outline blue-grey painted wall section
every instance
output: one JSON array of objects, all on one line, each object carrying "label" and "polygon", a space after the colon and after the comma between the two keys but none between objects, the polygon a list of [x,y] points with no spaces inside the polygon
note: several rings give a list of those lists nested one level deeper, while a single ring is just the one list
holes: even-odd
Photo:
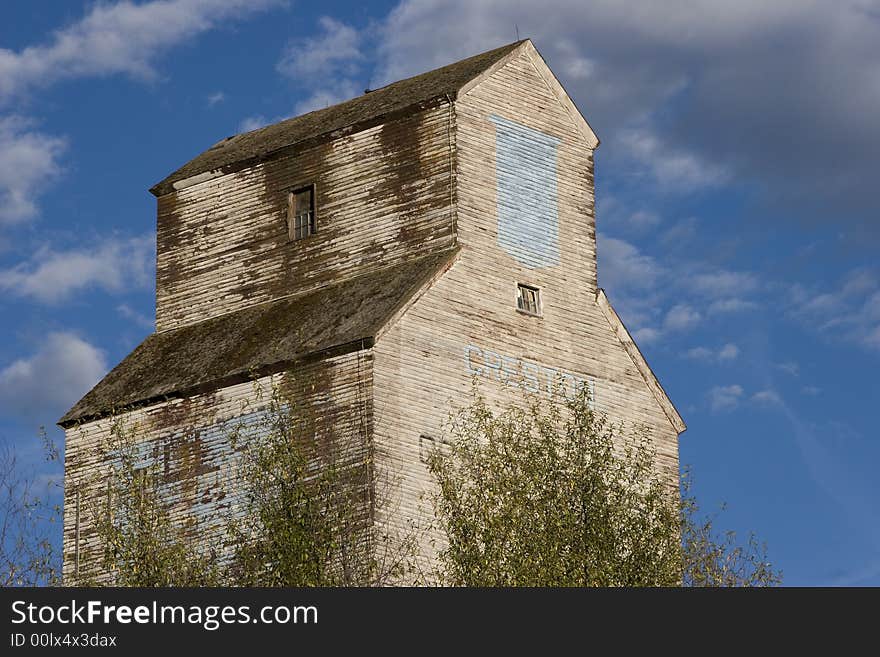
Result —
[{"label": "blue-grey painted wall section", "polygon": [[[156,491],[161,499],[174,502],[188,496],[185,513],[192,523],[220,525],[241,511],[235,501],[240,494],[235,487],[240,454],[250,441],[268,433],[272,428],[273,417],[267,410],[257,410],[237,417],[196,428],[173,429],[152,440],[136,444],[133,455],[135,468],[150,471],[156,476]],[[113,467],[120,467],[121,453],[116,449],[108,454],[108,462]]]},{"label": "blue-grey painted wall section", "polygon": [[532,269],[553,266],[559,263],[559,224],[557,190],[557,150],[560,139],[497,115],[492,115],[488,118],[494,123],[496,130],[496,165],[498,236],[498,245],[521,264]]}]

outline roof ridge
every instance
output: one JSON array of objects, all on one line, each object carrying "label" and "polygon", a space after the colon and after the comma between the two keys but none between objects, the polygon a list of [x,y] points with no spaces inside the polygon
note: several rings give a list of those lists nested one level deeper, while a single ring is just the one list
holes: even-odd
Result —
[{"label": "roof ridge", "polygon": [[252,134],[290,122],[312,114],[326,111],[358,100],[368,93],[383,93],[398,85],[410,83],[417,78],[437,74],[453,67],[467,63],[475,59],[487,56],[500,51],[509,51],[528,40],[523,39],[491,50],[476,54],[461,60],[455,61],[437,68],[426,71],[404,78],[390,82],[380,87],[367,90],[363,94],[346,99],[323,108],[316,109],[299,115],[289,117],[265,126],[226,137],[215,144],[212,148],[221,145],[227,141],[243,135]]},{"label": "roof ridge", "polygon": [[321,141],[333,135],[356,126],[366,127],[382,119],[387,119],[401,113],[411,113],[412,109],[445,97],[453,98],[463,86],[528,41],[524,39],[397,81],[334,105],[283,120],[267,126],[228,137],[219,141],[169,175],[150,189],[154,195],[161,196],[182,187],[182,183],[189,181],[193,184],[236,170],[236,165],[252,163],[275,156],[286,148],[313,140]]}]

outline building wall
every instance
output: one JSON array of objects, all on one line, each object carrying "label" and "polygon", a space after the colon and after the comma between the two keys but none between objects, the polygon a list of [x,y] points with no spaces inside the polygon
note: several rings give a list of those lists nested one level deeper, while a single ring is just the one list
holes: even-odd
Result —
[{"label": "building wall", "polygon": [[[630,426],[645,425],[654,439],[660,465],[674,483],[678,474],[677,433],[596,302],[596,275],[592,153],[574,123],[524,53],[478,85],[456,103],[457,183],[457,233],[462,248],[457,261],[375,344],[374,441],[377,467],[396,473],[402,512],[379,518],[395,531],[405,531],[405,518],[431,512],[423,493],[432,489],[424,461],[426,435],[440,440],[444,423],[454,407],[468,404],[474,378],[493,404],[518,399],[523,391],[549,396],[557,379],[569,390],[582,383],[592,387],[597,409]],[[516,152],[497,153],[511,144],[496,140],[499,126],[509,128],[511,122],[523,126],[527,140],[531,130],[544,134],[543,144],[556,143],[554,168],[545,161],[535,163],[539,172],[528,171],[529,162],[517,162]],[[505,177],[520,175],[526,179],[521,187],[534,186],[556,168],[556,215],[549,214],[544,204],[533,210],[525,201],[503,198],[502,185],[515,189]],[[518,281],[542,287],[543,317],[528,316],[516,310],[515,293]],[[558,220],[558,254],[544,242],[529,240],[529,233]],[[502,225],[503,203],[518,208],[537,225]],[[537,148],[520,152],[538,152],[545,159],[555,153]],[[426,564],[434,549],[423,543]],[[510,174],[509,166],[524,168]]]},{"label": "building wall", "polygon": [[[432,252],[452,242],[451,107],[446,103],[423,111],[164,195],[158,199],[157,256],[157,331],[162,331],[255,304],[315,288],[343,277],[354,277],[378,265],[386,265],[406,257]],[[289,241],[287,227],[287,194],[292,188],[316,183],[317,233],[305,240]]]},{"label": "building wall", "polygon": [[[424,461],[453,409],[468,403],[473,379],[493,403],[519,399],[523,392],[550,396],[557,381],[570,391],[583,383],[592,389],[596,408],[629,425],[643,425],[652,433],[661,466],[674,483],[678,472],[677,433],[596,300],[596,251],[592,145],[568,107],[561,103],[529,49],[525,49],[458,99],[454,106],[444,105],[165,195],[159,199],[157,287],[157,330],[161,331],[316,287],[458,243],[461,248],[453,265],[380,336],[373,349],[306,365],[299,380],[310,383],[300,392],[326,425],[342,427],[342,436],[357,436],[363,455],[372,450],[378,485],[389,498],[374,508],[381,533],[402,539],[414,531],[412,520],[430,517],[430,481]],[[144,426],[143,441],[161,450],[188,425],[200,427],[195,443],[182,451],[193,464],[189,473],[167,483],[177,516],[204,518],[235,503],[229,486],[235,457],[224,440],[223,423],[255,407],[251,383],[184,400],[175,400],[133,412],[130,418]],[[68,430],[64,542],[65,576],[72,574],[78,547],[80,565],[87,570],[99,557],[83,499],[76,503],[86,473],[102,473],[109,419]],[[287,190],[309,182],[317,184],[318,234],[306,240],[288,243],[286,225]],[[531,317],[515,310],[517,282],[541,288],[543,317]],[[426,568],[435,552],[425,536],[422,548]],[[212,528],[201,527],[201,541]]]},{"label": "building wall", "polygon": [[[333,447],[338,463],[368,468],[372,414],[372,353],[367,349],[295,367],[288,372],[224,388],[212,393],[168,401],[66,430],[64,530],[63,537],[64,578],[68,582],[75,582],[78,561],[80,577],[102,579],[101,548],[94,529],[93,514],[105,512],[109,466],[114,456],[109,448],[112,423],[121,421],[135,438],[144,466],[157,463],[160,474],[158,495],[169,504],[172,521],[187,528],[194,541],[204,546],[217,546],[212,540],[236,511],[242,488],[236,485],[238,456],[230,438],[235,432],[254,440],[265,434],[266,403],[271,398],[273,385],[281,386],[295,405],[297,413],[316,429],[322,448]],[[371,502],[363,513],[372,513]]]}]

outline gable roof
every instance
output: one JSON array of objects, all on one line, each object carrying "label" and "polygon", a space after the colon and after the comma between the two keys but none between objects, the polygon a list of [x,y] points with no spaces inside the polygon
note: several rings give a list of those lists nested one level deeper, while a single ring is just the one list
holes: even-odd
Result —
[{"label": "gable roof", "polygon": [[596,296],[596,301],[619,340],[645,381],[648,387],[677,433],[680,434],[686,430],[686,424],[638,348],[626,327],[608,300],[604,290],[600,288]]},{"label": "gable roof", "polygon": [[[515,50],[519,53],[524,53],[535,67],[535,71],[571,118],[573,124],[581,134],[591,149],[597,148],[599,144],[599,139],[586,119],[550,68],[542,56],[529,39],[517,43]],[[467,94],[509,61],[509,57],[505,56],[489,66],[485,70],[463,85],[458,92],[459,97],[466,96]]]},{"label": "gable roof", "polygon": [[337,133],[343,134],[362,124],[372,122],[414,107],[427,106],[434,100],[449,98],[453,99],[466,84],[495,65],[529,40],[515,42],[423,74],[393,83],[345,102],[283,121],[263,128],[224,139],[196,157],[150,189],[157,197],[176,189],[175,184],[193,178],[226,173],[242,162],[257,162],[286,147]]},{"label": "gable roof", "polygon": [[216,389],[290,368],[295,363],[370,347],[378,331],[423,287],[448,265],[458,249],[448,250],[392,266],[307,293],[253,306],[191,325],[150,335],[59,420],[58,424],[65,428],[79,422],[92,420],[119,410]]}]

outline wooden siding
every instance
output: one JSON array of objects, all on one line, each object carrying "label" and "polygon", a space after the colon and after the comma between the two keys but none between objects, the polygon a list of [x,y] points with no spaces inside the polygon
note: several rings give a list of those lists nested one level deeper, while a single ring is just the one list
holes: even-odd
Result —
[{"label": "wooden siding", "polygon": [[[157,328],[158,332],[321,286],[339,279],[357,276],[376,266],[432,252],[452,243],[451,105],[444,104],[365,130],[164,195],[158,201],[157,256]],[[288,191],[307,184],[316,184],[317,234],[303,240],[289,241],[286,223]]]},{"label": "wooden siding", "polygon": [[[430,513],[430,503],[423,496],[431,488],[427,470],[420,457],[420,436],[439,438],[451,408],[468,403],[473,378],[494,403],[518,399],[523,390],[548,395],[547,386],[558,376],[569,389],[582,382],[593,387],[596,407],[615,421],[647,427],[653,438],[660,466],[674,484],[678,473],[677,432],[597,302],[592,152],[584,136],[536,69],[536,61],[525,51],[485,79],[456,103],[457,231],[461,251],[457,261],[375,344],[374,393],[374,446],[377,465],[397,474],[401,512],[378,519],[391,530],[403,532],[406,518]],[[498,238],[496,146],[494,116],[500,116],[559,140],[557,149],[558,265],[545,266],[508,252]],[[516,283],[536,284],[541,290],[544,317],[529,316],[516,310]],[[423,544],[425,562],[430,562],[433,549],[426,540]]]},{"label": "wooden siding", "polygon": [[[474,378],[493,404],[518,399],[522,391],[548,396],[557,380],[569,389],[584,382],[594,393],[596,407],[616,421],[646,427],[654,438],[660,465],[673,484],[678,474],[677,416],[627,333],[597,290],[593,156],[596,137],[580,117],[528,42],[483,76],[455,101],[237,171],[190,185],[158,198],[157,331],[164,331],[319,287],[456,244],[461,248],[451,266],[403,305],[377,337],[373,349],[317,361],[301,368],[302,394],[329,426],[356,438],[357,450],[372,450],[376,473],[393,497],[374,508],[380,535],[410,536],[414,519],[430,517],[430,481],[423,459],[454,407],[468,403]],[[241,384],[133,411],[130,418],[144,427],[144,443],[157,445],[174,437],[186,426],[200,427],[197,468],[168,488],[176,519],[209,517],[218,504],[233,505],[233,454],[223,442],[222,423],[242,417],[256,404],[252,384]],[[76,523],[77,497],[84,476],[107,470],[102,446],[111,424],[103,419],[67,431],[64,547],[65,575],[71,577],[78,543],[82,568],[95,568],[99,554],[80,499],[80,523]],[[289,242],[285,222],[289,189],[315,183],[318,233],[305,240]],[[543,316],[530,316],[515,310],[518,282],[540,288]],[[426,567],[435,553],[428,538],[421,543]],[[199,540],[207,544],[214,528],[196,525]]]},{"label": "wooden siding", "polygon": [[[228,387],[213,393],[165,402],[117,416],[138,438],[138,450],[148,465],[156,455],[169,455],[170,465],[161,480],[159,494],[170,507],[172,520],[188,527],[189,534],[203,546],[216,545],[212,540],[236,510],[241,487],[236,485],[236,455],[228,436],[237,430],[257,440],[266,428],[259,422],[274,383],[290,390],[299,416],[306,417],[316,433],[337,451],[339,465],[351,463],[368,469],[372,415],[372,355],[368,349],[296,367],[289,372]],[[74,582],[78,559],[80,577],[102,580],[101,553],[92,519],[94,510],[103,508],[106,490],[99,485],[106,480],[111,455],[107,449],[113,419],[107,418],[66,430],[65,493],[63,551],[65,581]],[[372,513],[371,503],[363,512]]]}]

